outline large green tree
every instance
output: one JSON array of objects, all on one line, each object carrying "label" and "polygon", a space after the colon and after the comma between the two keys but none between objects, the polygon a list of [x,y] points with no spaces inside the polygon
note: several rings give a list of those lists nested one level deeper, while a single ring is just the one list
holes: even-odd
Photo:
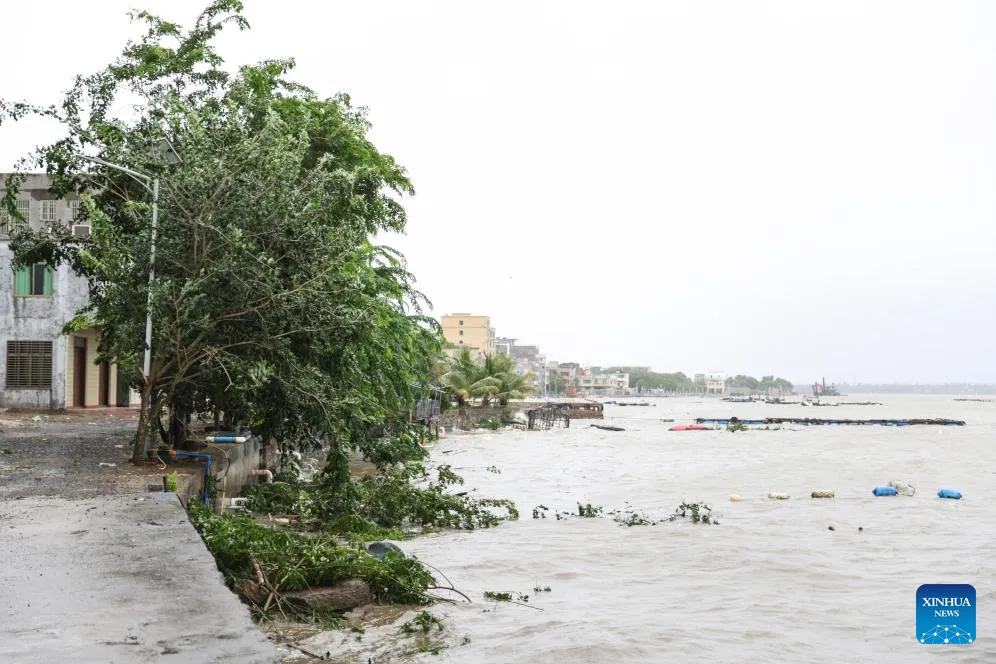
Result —
[{"label": "large green tree", "polygon": [[[144,186],[129,175],[82,158],[85,154],[160,178],[158,241],[151,298],[154,321],[150,375],[134,374],[145,404],[132,458],[139,463],[148,422],[158,423],[163,407],[170,411],[169,435],[182,437],[184,424],[194,412],[221,411],[228,426],[248,425],[264,436],[300,446],[330,445],[333,465],[343,478],[348,450],[368,450],[406,424],[418,383],[430,376],[441,351],[438,324],[420,313],[423,302],[400,255],[373,242],[378,231],[403,231],[407,219],[399,198],[414,191],[403,168],[370,144],[365,114],[345,94],[327,98],[287,79],[294,61],[274,59],[228,73],[212,43],[225,25],[248,28],[238,0],[213,0],[189,30],[141,11],[134,16],[148,27],[142,39],[129,43],[116,61],[90,76],[79,76],[61,104],[49,107],[9,102],[0,103],[0,122],[37,114],[57,119],[67,129],[64,139],[42,147],[22,165],[21,170],[42,168],[53,176],[56,194],[80,193],[94,231],[88,240],[75,239],[67,229],[39,234],[22,225],[12,241],[19,262],[67,263],[90,284],[90,304],[73,324],[96,326],[101,332],[100,355],[137,370],[143,352],[150,243],[150,195]],[[151,149],[167,139],[182,161],[171,166]],[[10,211],[18,179],[14,178],[4,200]],[[121,105],[126,98],[139,100],[137,105]]]}]

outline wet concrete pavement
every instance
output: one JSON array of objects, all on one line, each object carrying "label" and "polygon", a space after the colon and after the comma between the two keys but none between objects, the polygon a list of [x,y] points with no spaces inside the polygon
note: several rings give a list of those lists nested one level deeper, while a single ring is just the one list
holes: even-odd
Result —
[{"label": "wet concrete pavement", "polygon": [[174,494],[150,493],[75,499],[32,497],[0,502],[0,661],[9,664],[76,662],[122,663],[161,662],[191,663],[228,662],[250,664],[280,662],[278,651],[254,625],[247,608],[227,589],[213,559]]}]

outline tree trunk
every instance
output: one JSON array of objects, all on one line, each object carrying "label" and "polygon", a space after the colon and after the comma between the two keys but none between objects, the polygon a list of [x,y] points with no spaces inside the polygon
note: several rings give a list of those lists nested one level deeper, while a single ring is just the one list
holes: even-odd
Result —
[{"label": "tree trunk", "polygon": [[133,451],[132,462],[137,465],[144,463],[145,459],[145,442],[149,427],[150,417],[150,399],[153,386],[150,380],[146,380],[141,391],[141,398],[142,400],[137,434],[134,445]]}]

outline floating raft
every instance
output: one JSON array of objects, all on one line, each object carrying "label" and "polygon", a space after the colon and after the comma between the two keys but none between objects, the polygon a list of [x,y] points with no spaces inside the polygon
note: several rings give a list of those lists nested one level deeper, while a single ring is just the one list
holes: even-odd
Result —
[{"label": "floating raft", "polygon": [[767,425],[794,424],[812,426],[851,425],[903,426],[922,425],[949,426],[965,426],[965,421],[945,419],[875,419],[861,420],[839,419],[799,418],[789,418],[769,417],[761,419],[745,420],[733,417],[723,419],[711,418],[696,418],[695,422],[699,424],[714,424],[721,425],[738,424],[763,426]]}]

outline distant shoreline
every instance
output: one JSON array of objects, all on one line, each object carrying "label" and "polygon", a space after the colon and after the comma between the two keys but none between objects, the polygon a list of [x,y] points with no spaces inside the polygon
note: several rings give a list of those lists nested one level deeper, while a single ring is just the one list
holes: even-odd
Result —
[{"label": "distant shoreline", "polygon": [[[967,396],[996,395],[996,384],[977,384],[961,383],[921,385],[909,384],[854,384],[840,383],[835,386],[841,393],[854,394],[893,394],[900,395],[919,394],[945,396]],[[796,386],[796,392],[803,394],[802,386]],[[804,391],[809,393],[809,388]]]}]

